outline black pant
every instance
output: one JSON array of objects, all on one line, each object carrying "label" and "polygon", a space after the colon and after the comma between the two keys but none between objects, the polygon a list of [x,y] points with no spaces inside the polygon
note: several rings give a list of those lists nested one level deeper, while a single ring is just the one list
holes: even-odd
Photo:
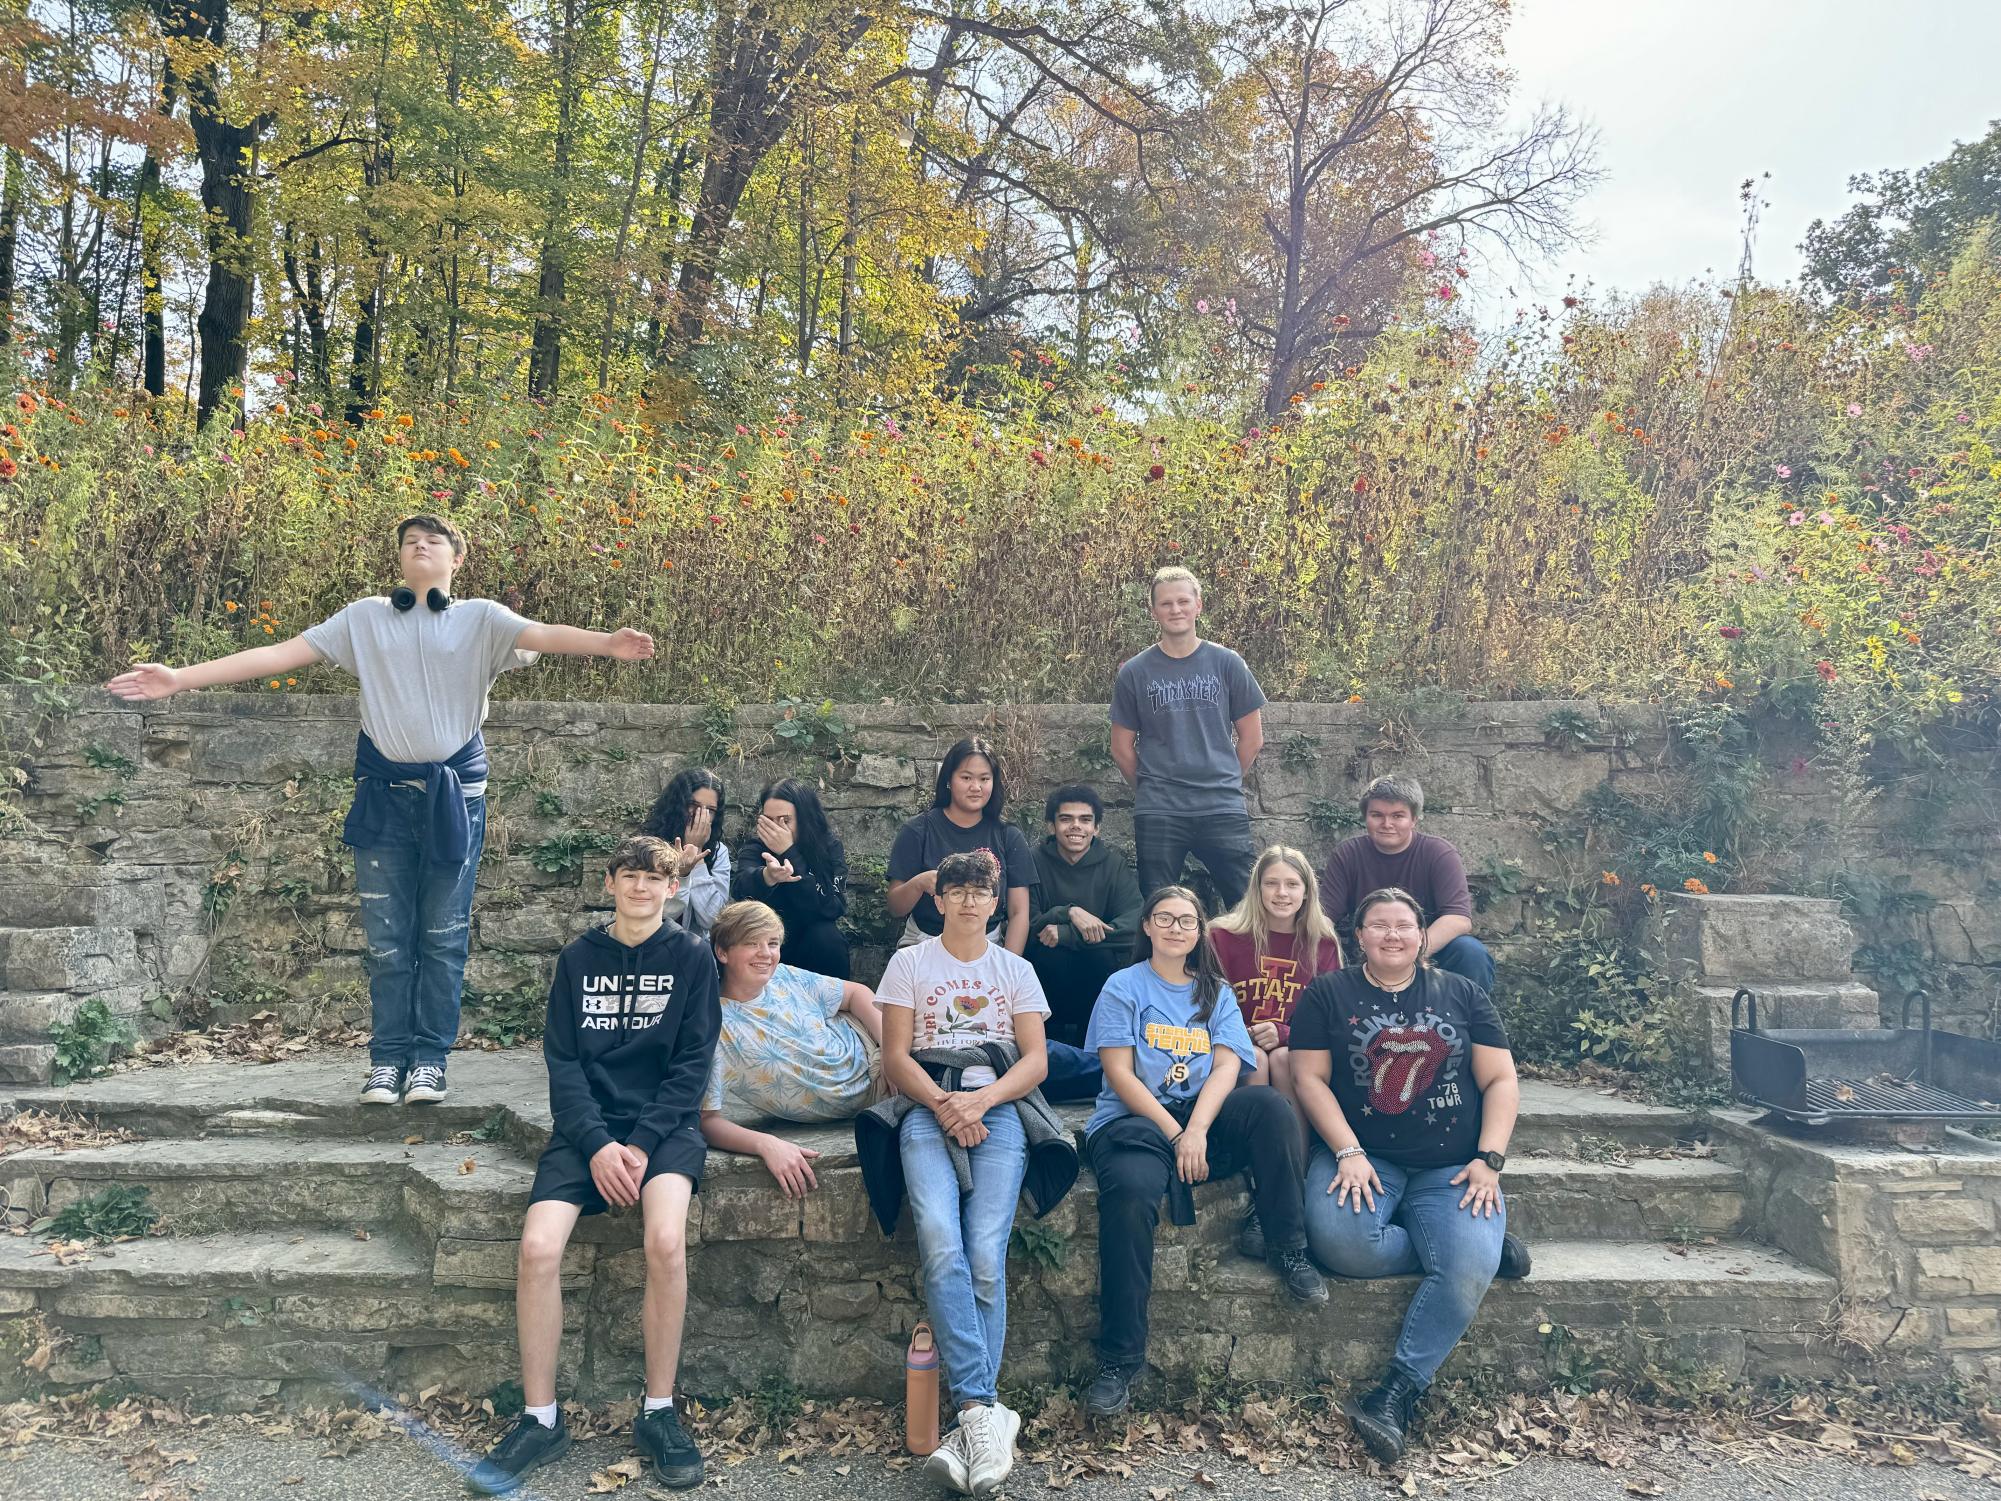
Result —
[{"label": "black pant", "polygon": [[1226,910],[1243,899],[1257,854],[1246,809],[1239,808],[1208,815],[1136,813],[1134,819],[1136,865],[1143,898],[1162,886],[1180,883],[1188,855],[1194,855],[1207,870],[1215,886],[1221,910]]},{"label": "black pant", "polygon": [[851,960],[848,940],[832,920],[794,924],[788,921],[781,949],[781,962],[803,970],[844,980],[851,978]]},{"label": "black pant", "polygon": [[[1134,1367],[1144,1361],[1148,1335],[1148,1309],[1153,1275],[1154,1241],[1161,1200],[1173,1175],[1173,1150],[1160,1151],[1166,1139],[1150,1122],[1130,1117],[1110,1123],[1087,1138],[1086,1153],[1098,1186],[1101,1327],[1099,1353],[1104,1362]],[[1232,1091],[1209,1129],[1206,1147],[1211,1181],[1247,1170],[1253,1174],[1255,1202],[1271,1250],[1304,1248],[1302,1146],[1292,1104],[1269,1086],[1246,1086]]]},{"label": "black pant", "polygon": [[1133,962],[1130,942],[1111,937],[1097,944],[1075,948],[1044,945],[1031,930],[1025,954],[1037,974],[1051,1009],[1046,1025],[1049,1038],[1080,1046],[1084,1041],[1092,1009],[1108,977]]}]

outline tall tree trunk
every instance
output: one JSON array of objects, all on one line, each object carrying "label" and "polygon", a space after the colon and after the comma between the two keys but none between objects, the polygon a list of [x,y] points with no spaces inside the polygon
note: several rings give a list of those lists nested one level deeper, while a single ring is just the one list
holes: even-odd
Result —
[{"label": "tall tree trunk", "polygon": [[667,7],[666,0],[660,0],[657,5],[631,169],[614,244],[611,267],[606,279],[605,314],[601,333],[598,372],[598,389],[603,392],[608,386],[618,309],[624,295],[625,255],[643,173],[645,155],[651,144],[652,128],[651,117],[660,63]]},{"label": "tall tree trunk", "polygon": [[[374,400],[379,369],[379,329],[382,294],[388,271],[388,258],[380,248],[367,215],[362,216],[362,233],[365,259],[375,267],[367,294],[359,299],[350,353],[349,392],[344,415],[349,425],[358,425]],[[386,140],[363,154],[364,186],[372,196],[374,189],[392,173]]]},{"label": "tall tree trunk", "polygon": [[559,386],[570,234],[568,219],[569,180],[574,149],[575,116],[580,102],[583,0],[562,0],[561,21],[553,47],[557,69],[557,123],[552,155],[552,193],[540,252],[537,294],[527,382],[529,396],[553,397]]},{"label": "tall tree trunk", "polygon": [[649,230],[649,236],[657,239],[652,301],[646,336],[647,359],[650,366],[658,362],[665,334],[667,311],[672,295],[674,234],[677,227],[679,203],[687,169],[692,159],[692,144],[683,139],[667,159],[663,159],[655,184],[655,197],[664,207]]},{"label": "tall tree trunk", "polygon": [[14,335],[16,271],[19,221],[22,208],[24,165],[18,152],[10,148],[0,152],[0,349],[11,343]]},{"label": "tall tree trunk", "polygon": [[849,373],[854,339],[854,322],[858,267],[856,226],[860,215],[860,155],[863,134],[858,114],[851,128],[847,199],[843,232],[839,327],[837,364],[844,377]]}]

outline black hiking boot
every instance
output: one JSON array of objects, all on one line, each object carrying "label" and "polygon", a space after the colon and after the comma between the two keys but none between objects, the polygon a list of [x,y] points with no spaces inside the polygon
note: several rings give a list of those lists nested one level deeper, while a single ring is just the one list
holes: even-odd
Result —
[{"label": "black hiking boot", "polygon": [[572,1445],[572,1438],[559,1412],[556,1424],[547,1427],[533,1416],[523,1413],[511,1428],[485,1457],[466,1474],[467,1487],[477,1494],[495,1496],[514,1491],[528,1472],[567,1453]]},{"label": "black hiking boot", "polygon": [[1101,1363],[1096,1376],[1086,1389],[1083,1402],[1086,1413],[1095,1418],[1111,1417],[1123,1412],[1130,1406],[1132,1389],[1143,1371],[1143,1364],[1126,1365],[1106,1361]]},{"label": "black hiking boot", "polygon": [[1505,1233],[1497,1274],[1501,1280],[1518,1280],[1528,1277],[1532,1267],[1531,1252],[1522,1239],[1511,1233]]},{"label": "black hiking boot", "polygon": [[635,1445],[656,1470],[662,1482],[670,1488],[683,1489],[700,1485],[704,1477],[704,1458],[681,1425],[678,1408],[671,1406],[642,1412],[636,1417],[633,1434]]},{"label": "black hiking boot", "polygon": [[1308,1304],[1326,1303],[1329,1299],[1325,1281],[1304,1247],[1271,1252],[1267,1262],[1279,1275],[1286,1291],[1295,1301]]},{"label": "black hiking boot", "polygon": [[1402,1372],[1392,1369],[1386,1375],[1381,1384],[1350,1407],[1348,1413],[1354,1429],[1372,1455],[1385,1464],[1393,1463],[1404,1455],[1416,1405],[1421,1394],[1415,1384]]},{"label": "black hiking boot", "polygon": [[1266,1260],[1267,1246],[1265,1234],[1255,1205],[1253,1205],[1241,1223],[1236,1236],[1236,1249],[1241,1256],[1256,1261]]}]

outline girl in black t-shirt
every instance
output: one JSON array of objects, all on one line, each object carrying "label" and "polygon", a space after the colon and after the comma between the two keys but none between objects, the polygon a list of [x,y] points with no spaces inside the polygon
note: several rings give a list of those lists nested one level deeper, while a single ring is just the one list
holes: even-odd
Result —
[{"label": "girl in black t-shirt", "polygon": [[989,938],[1019,956],[1026,951],[1031,892],[1038,878],[1033,856],[1020,830],[1005,820],[1007,789],[996,750],[986,739],[971,736],[952,745],[940,764],[931,808],[902,825],[888,859],[885,904],[890,915],[908,919],[899,948],[942,933],[943,917],[935,899],[936,869],[947,855],[983,851],[992,855],[1001,869],[1002,902]]},{"label": "girl in black t-shirt", "polygon": [[1308,1164],[1305,1200],[1309,1244],[1317,1261],[1338,1274],[1359,1279],[1422,1273],[1382,1384],[1349,1409],[1358,1436],[1385,1463],[1402,1456],[1414,1406],[1471,1322],[1494,1275],[1525,1276],[1530,1258],[1520,1240],[1508,1235],[1499,1177],[1519,1106],[1519,1087],[1505,1032],[1489,996],[1472,981],[1422,965],[1425,917],[1414,897],[1392,887],[1368,894],[1357,907],[1356,926],[1365,964],[1315,979],[1299,999],[1292,1018],[1290,1047],[1297,1100],[1317,1138]]}]

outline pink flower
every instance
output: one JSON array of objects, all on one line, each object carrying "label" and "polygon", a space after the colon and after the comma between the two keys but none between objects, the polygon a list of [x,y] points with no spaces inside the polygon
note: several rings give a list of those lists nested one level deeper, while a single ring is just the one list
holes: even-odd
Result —
[{"label": "pink flower", "polygon": [[1209,301],[1205,298],[1196,300],[1196,311],[1200,314],[1208,314],[1210,307]]},{"label": "pink flower", "polygon": [[1823,510],[1818,513],[1816,518],[1821,525],[1826,526],[1830,526],[1834,524],[1836,519],[1829,511]]},{"label": "pink flower", "polygon": [[451,498],[452,494],[449,490],[437,489],[429,492],[431,498],[438,500],[447,500]]},{"label": "pink flower", "polygon": [[735,425],[735,431],[737,436],[747,436],[749,431],[745,425],[740,423]]},{"label": "pink flower", "polygon": [[1728,640],[1736,640],[1741,638],[1744,634],[1741,628],[1733,625],[1724,625],[1719,627],[1719,635]]},{"label": "pink flower", "polygon": [[823,544],[828,540],[825,535],[817,532],[812,534],[814,543]]},{"label": "pink flower", "polygon": [[1850,403],[1847,407],[1847,415],[1851,418],[1858,418],[1862,415],[1863,409],[1859,403]]},{"label": "pink flower", "polygon": [[1443,301],[1450,302],[1456,294],[1454,288],[1448,284],[1442,284],[1436,290],[1435,294]]},{"label": "pink flower", "polygon": [[310,414],[317,417],[325,414],[322,405],[316,401],[308,404],[307,409]]},{"label": "pink flower", "polygon": [[1962,411],[1956,414],[1955,419],[1956,423],[1963,425],[1968,424],[1973,420],[1969,412]]},{"label": "pink flower", "polygon": [[1790,466],[1785,464],[1779,464],[1775,466],[1775,476],[1781,480],[1789,479],[1792,475],[1792,470]]},{"label": "pink flower", "polygon": [[1804,513],[1796,512],[1790,513],[1787,517],[1787,524],[1791,526],[1798,526],[1802,524],[1804,519]]},{"label": "pink flower", "polygon": [[290,384],[295,378],[291,372],[287,371],[279,371],[274,378],[278,385],[283,386]]},{"label": "pink flower", "polygon": [[1832,683],[1836,680],[1838,675],[1835,669],[1829,661],[1822,659],[1816,663],[1816,670],[1824,682]]},{"label": "pink flower", "polygon": [[1751,564],[1748,571],[1753,578],[1761,583],[1769,580],[1769,574],[1758,565]]}]

